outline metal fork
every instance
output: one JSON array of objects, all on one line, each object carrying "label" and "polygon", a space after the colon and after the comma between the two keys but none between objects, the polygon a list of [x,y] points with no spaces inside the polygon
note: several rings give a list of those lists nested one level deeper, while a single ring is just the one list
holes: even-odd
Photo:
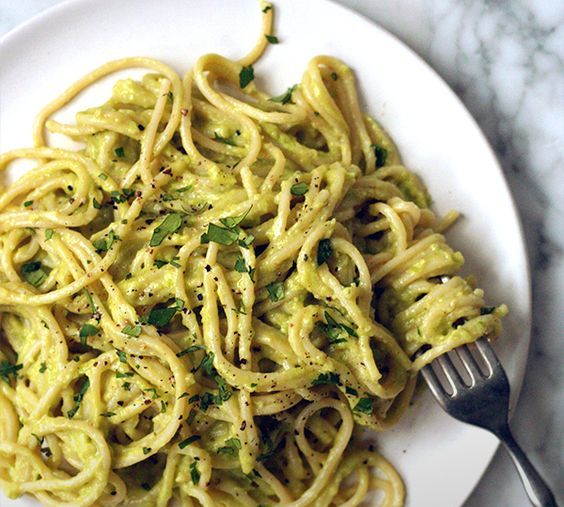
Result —
[{"label": "metal fork", "polygon": [[[487,338],[483,337],[476,342],[476,350],[489,371],[484,372],[466,344],[446,354],[441,355],[422,369],[422,374],[435,398],[447,413],[458,420],[486,429],[498,437],[504,445],[517,469],[529,499],[534,507],[557,507],[554,496],[547,485],[512,436],[508,422],[508,411],[510,387],[506,374]],[[461,368],[450,358],[455,353],[466,372],[460,372]],[[442,373],[441,378],[436,373]]]}]

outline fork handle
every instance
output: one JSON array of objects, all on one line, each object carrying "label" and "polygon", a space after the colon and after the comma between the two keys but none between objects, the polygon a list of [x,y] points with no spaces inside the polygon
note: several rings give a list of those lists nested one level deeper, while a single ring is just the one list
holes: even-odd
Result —
[{"label": "fork handle", "polygon": [[507,424],[499,431],[496,434],[504,445],[517,469],[526,492],[532,504],[536,507],[558,507],[554,496],[547,484],[542,478],[521,448],[515,440]]}]

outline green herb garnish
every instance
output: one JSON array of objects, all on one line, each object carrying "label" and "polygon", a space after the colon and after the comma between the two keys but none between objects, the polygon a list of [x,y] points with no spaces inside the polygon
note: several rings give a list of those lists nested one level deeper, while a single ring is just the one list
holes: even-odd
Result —
[{"label": "green herb garnish", "polygon": [[273,303],[284,299],[285,295],[284,290],[284,286],[282,282],[273,282],[268,284],[266,288],[270,299]]},{"label": "green herb garnish", "polygon": [[49,229],[51,228],[45,230],[45,239],[48,240],[52,239],[54,233],[53,229]]},{"label": "green herb garnish", "polygon": [[371,144],[372,149],[373,148],[376,159],[376,168],[378,168],[382,167],[386,164],[388,153],[388,151],[384,148],[375,144]]},{"label": "green herb garnish", "polygon": [[331,373],[321,373],[317,378],[312,381],[312,385],[340,385],[340,378],[339,374],[334,373],[330,372]]},{"label": "green herb garnish", "polygon": [[180,358],[181,357],[192,352],[194,352],[200,350],[205,350],[206,348],[205,346],[201,345],[193,345],[177,353],[176,356]]},{"label": "green herb garnish", "polygon": [[233,456],[237,455],[242,447],[241,443],[239,438],[230,438],[225,441],[225,446],[218,448],[217,451],[218,454],[224,454]]},{"label": "green herb garnish", "polygon": [[269,101],[273,102],[280,103],[284,105],[291,102],[293,93],[296,89],[298,85],[294,85],[290,87],[283,94],[270,98]]},{"label": "green herb garnish", "polygon": [[72,419],[79,409],[82,401],[90,385],[89,377],[85,377],[85,379],[82,383],[78,393],[74,395],[73,399],[75,403],[74,407],[70,410],[67,413],[68,418]]},{"label": "green herb garnish", "polygon": [[0,378],[9,385],[10,383],[10,374],[15,380],[17,377],[17,372],[24,367],[22,364],[17,364],[11,365],[8,361],[4,361],[0,362]]},{"label": "green herb garnish", "polygon": [[34,201],[32,200],[28,200],[23,203],[24,207],[28,207],[32,205]]},{"label": "green herb garnish", "polygon": [[170,235],[179,230],[182,225],[182,218],[180,214],[176,213],[168,214],[161,224],[157,227],[155,229],[149,244],[152,247],[159,246],[166,237]]},{"label": "green herb garnish", "polygon": [[23,278],[29,283],[35,287],[39,287],[47,278],[47,274],[42,268],[42,264],[38,261],[34,261],[22,265],[22,269],[21,270]]},{"label": "green herb garnish", "polygon": [[290,190],[292,195],[297,196],[301,196],[305,195],[308,191],[308,186],[305,182],[301,182],[293,185],[292,186]]},{"label": "green herb garnish", "polygon": [[127,363],[127,357],[126,353],[118,349],[116,349],[116,353],[121,363]]},{"label": "green herb garnish", "polygon": [[120,331],[124,334],[134,337],[139,337],[141,333],[142,329],[140,325],[130,326],[132,325],[127,325]]},{"label": "green herb garnish", "polygon": [[179,443],[178,445],[180,449],[183,449],[189,445],[201,439],[201,435],[192,435]]},{"label": "green herb garnish", "polygon": [[254,70],[252,65],[248,65],[250,66],[243,66],[239,74],[239,80],[240,88],[243,89],[252,81],[254,80]]},{"label": "green herb garnish", "polygon": [[221,136],[216,132],[214,132],[214,140],[218,142],[232,146],[237,146],[235,142],[234,141],[227,138]]},{"label": "green herb garnish", "polygon": [[353,409],[353,411],[362,412],[362,413],[371,414],[373,409],[373,399],[369,398],[360,398],[358,402]]},{"label": "green herb garnish", "polygon": [[272,35],[265,35],[265,37],[269,43],[274,44],[278,44],[279,42],[278,38],[276,36]]},{"label": "green herb garnish", "polygon": [[317,252],[317,261],[318,265],[321,265],[327,261],[331,256],[333,252],[332,244],[330,239],[323,239],[319,241]]},{"label": "green herb garnish", "polygon": [[117,147],[114,151],[115,155],[118,157],[124,157],[125,154],[124,149],[123,147]]},{"label": "green herb garnish", "polygon": [[195,485],[199,484],[200,479],[201,475],[198,469],[198,463],[199,462],[195,461],[191,463],[190,468],[190,472],[192,483]]},{"label": "green herb garnish", "polygon": [[87,342],[87,338],[93,336],[97,335],[99,333],[99,329],[96,326],[86,323],[84,324],[83,324],[79,332],[80,343],[85,346]]}]

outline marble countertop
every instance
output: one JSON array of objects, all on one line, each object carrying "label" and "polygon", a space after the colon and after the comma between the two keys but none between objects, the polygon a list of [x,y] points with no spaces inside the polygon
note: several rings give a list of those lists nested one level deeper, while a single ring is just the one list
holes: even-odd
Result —
[{"label": "marble countertop", "polygon": [[[509,3],[486,0],[338,0],[389,30],[410,46],[443,77],[460,97],[481,126],[500,161],[517,204],[525,232],[532,274],[533,304],[533,328],[529,362],[521,396],[512,423],[515,435],[556,493],[559,501],[564,505],[564,345],[563,332],[564,289],[564,118],[564,3],[560,0],[515,0]],[[529,504],[508,456],[499,449],[484,476],[463,507],[521,507]],[[62,0],[0,0],[0,36],[16,25]]]}]

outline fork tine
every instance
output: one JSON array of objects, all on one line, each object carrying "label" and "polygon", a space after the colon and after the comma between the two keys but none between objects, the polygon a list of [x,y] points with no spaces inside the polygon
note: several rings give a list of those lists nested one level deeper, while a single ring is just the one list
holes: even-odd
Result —
[{"label": "fork tine", "polygon": [[440,380],[436,374],[433,370],[430,364],[428,364],[421,369],[421,373],[430,389],[435,398],[441,399],[448,395],[443,386]]},{"label": "fork tine", "polygon": [[502,368],[501,364],[489,342],[487,337],[483,337],[475,342],[477,347],[489,369],[489,376],[493,375],[494,372]]},{"label": "fork tine", "polygon": [[462,345],[455,349],[461,361],[465,367],[470,377],[471,381],[471,386],[475,385],[478,378],[482,377],[482,373],[480,369],[478,364],[468,349],[467,345]]},{"label": "fork tine", "polygon": [[462,378],[456,369],[450,357],[446,354],[442,354],[436,359],[441,367],[444,374],[448,380],[451,387],[453,391],[453,395],[456,395],[458,391],[458,387],[465,383]]}]

